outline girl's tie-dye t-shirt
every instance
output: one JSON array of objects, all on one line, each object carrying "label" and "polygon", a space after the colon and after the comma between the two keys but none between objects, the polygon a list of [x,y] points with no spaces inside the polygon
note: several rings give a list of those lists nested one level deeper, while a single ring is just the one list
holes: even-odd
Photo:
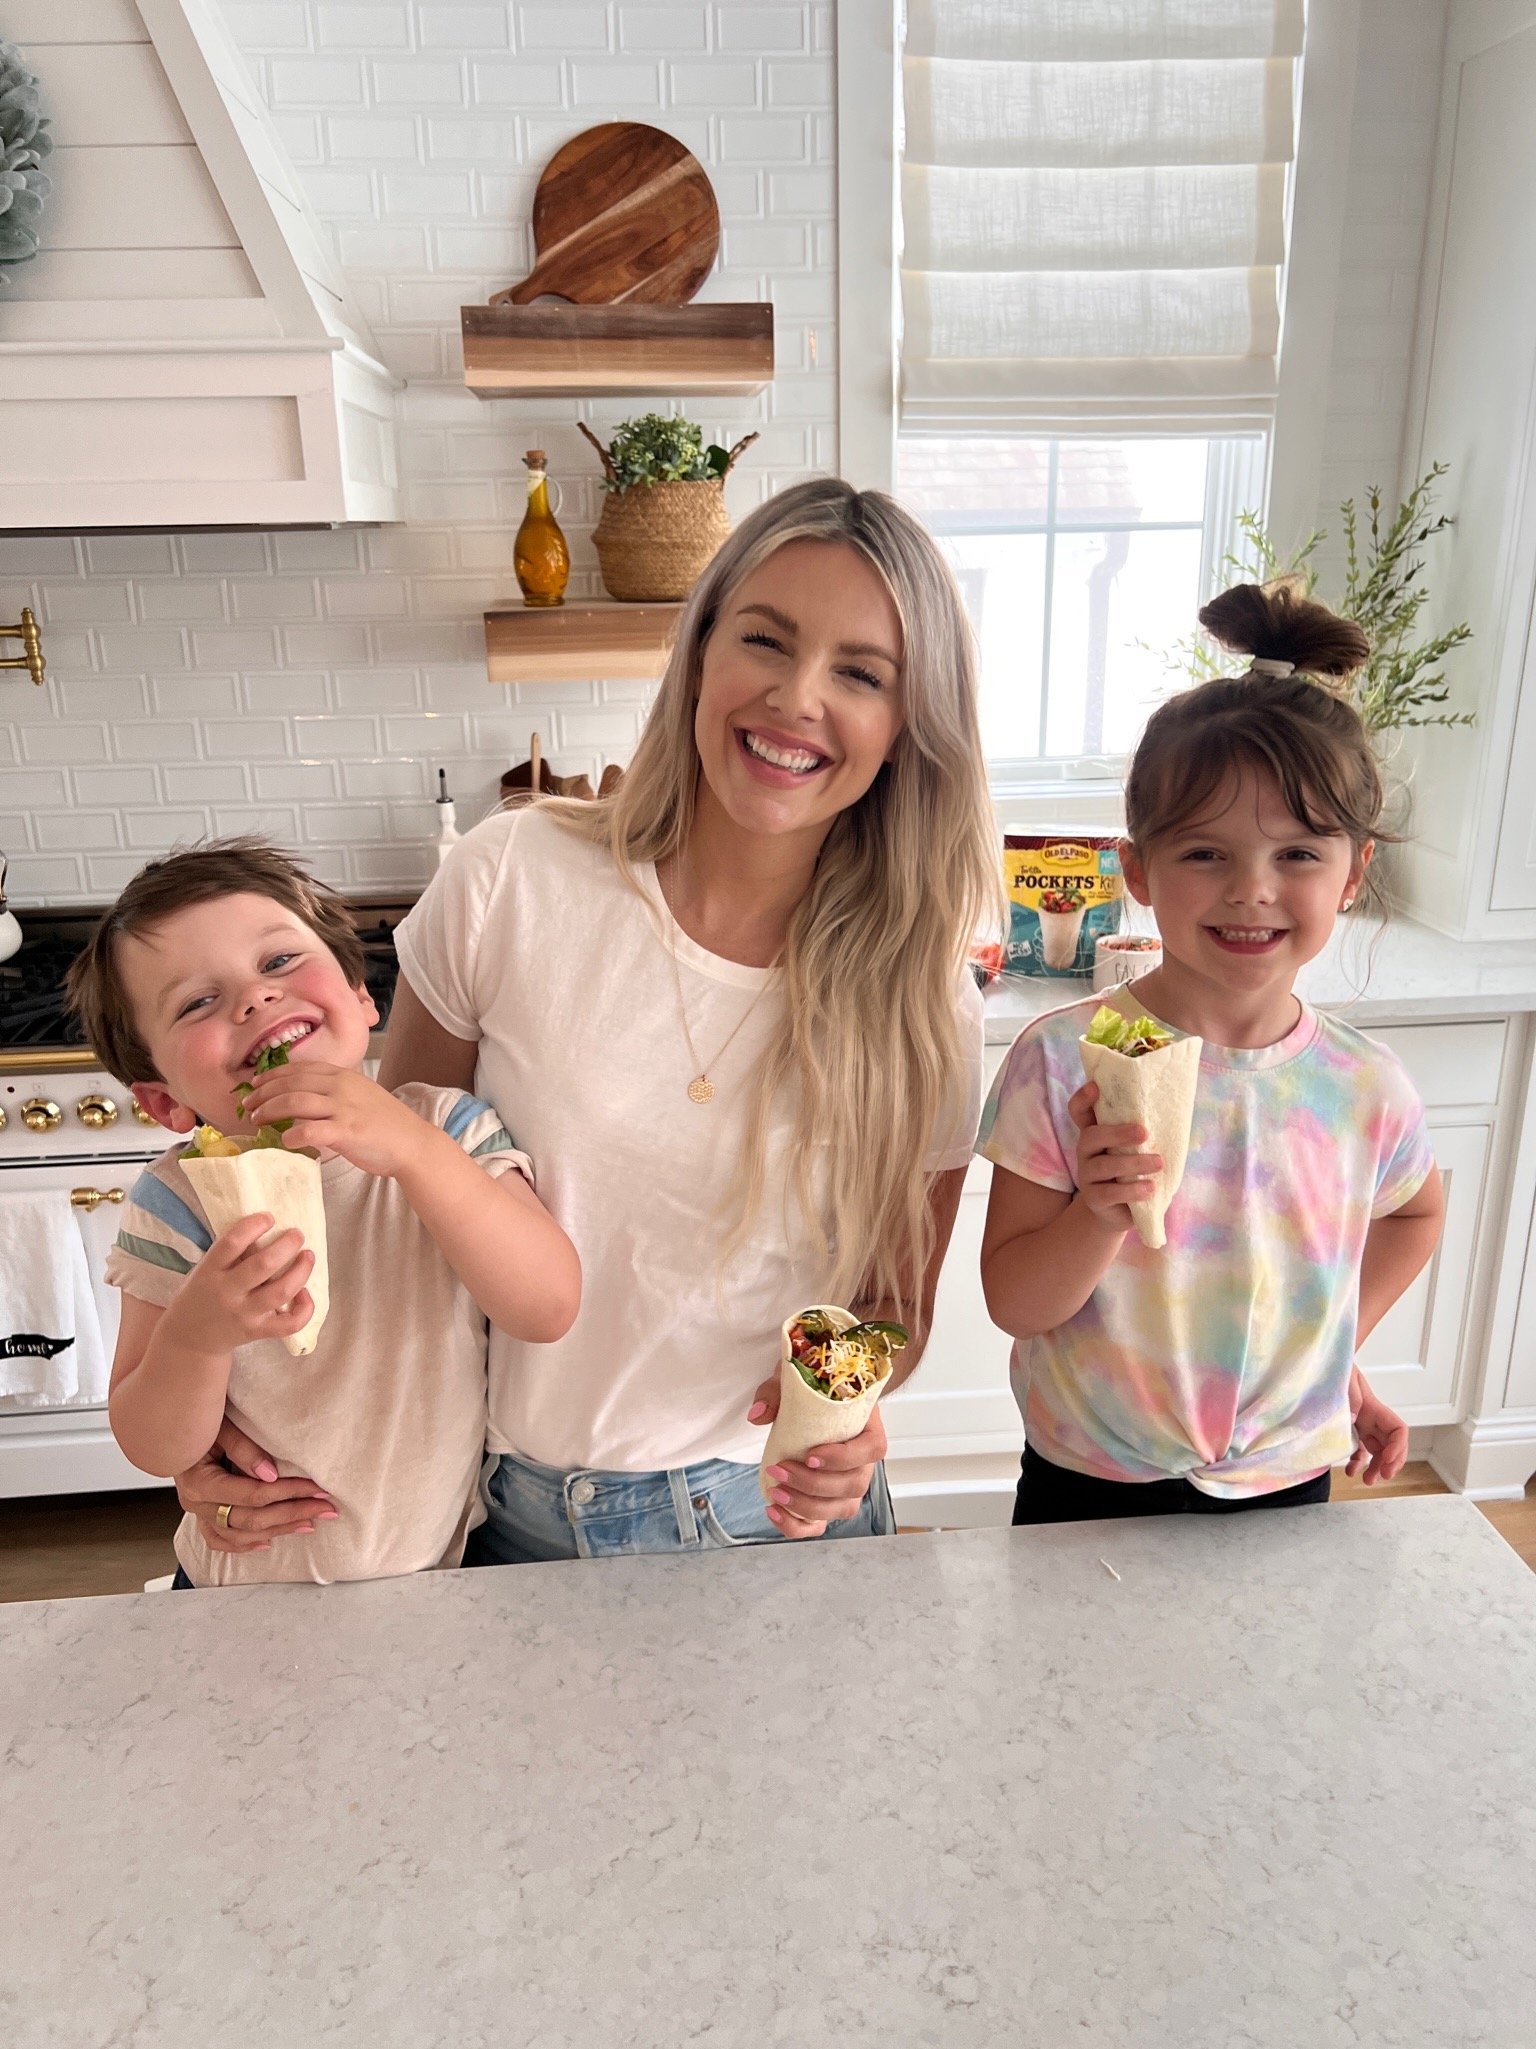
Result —
[{"label": "girl's tie-dye t-shirt", "polygon": [[[1237,1498],[1291,1486],[1340,1461],[1352,1445],[1347,1390],[1355,1352],[1359,1278],[1368,1225],[1406,1203],[1429,1175],[1433,1160],[1421,1102],[1401,1065],[1387,1049],[1334,1018],[1305,1009],[1295,1029],[1277,1045],[1255,1050],[1204,1047],[1186,1173],[1166,1216],[1167,1247],[1148,1251],[1132,1231],[1082,1310],[1058,1328],[1014,1345],[1013,1378],[1031,1447],[1055,1464],[1111,1480],[1137,1482],[1184,1475],[1210,1496]],[[991,1091],[978,1139],[981,1155],[1022,1178],[1061,1192],[1073,1192],[1077,1136],[1066,1102],[1085,1081],[1079,1042],[1098,1004],[1096,996],[1034,1021],[1016,1041]]]}]

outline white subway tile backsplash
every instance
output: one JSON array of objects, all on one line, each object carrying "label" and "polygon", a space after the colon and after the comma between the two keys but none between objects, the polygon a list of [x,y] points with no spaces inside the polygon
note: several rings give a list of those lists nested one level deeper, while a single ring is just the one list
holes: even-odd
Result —
[{"label": "white subway tile backsplash", "polygon": [[361,105],[366,98],[363,68],[360,62],[307,56],[276,58],[271,62],[268,73],[274,102],[282,108],[310,108],[324,113],[339,105]]},{"label": "white subway tile backsplash", "polygon": [[[67,814],[38,815],[33,826],[37,846],[43,850],[86,851],[116,848],[123,844],[124,819],[116,812],[85,812],[77,809]],[[138,814],[128,814],[130,821]]]},{"label": "white subway tile backsplash", "polygon": [[[188,667],[188,653],[186,639],[182,632],[167,626],[156,628],[103,629],[98,637],[102,668],[113,673],[147,673],[164,669],[179,670]],[[57,662],[57,648],[49,648],[50,660]]]},{"label": "white subway tile backsplash", "polygon": [[66,718],[111,721],[133,719],[142,715],[147,707],[146,684],[136,677],[113,676],[106,678],[72,678],[62,681],[54,680],[52,686],[61,712]]},{"label": "white subway tile backsplash", "polygon": [[335,796],[338,784],[337,764],[327,761],[302,761],[278,764],[256,764],[252,770],[253,792],[258,799],[305,801]]},{"label": "white subway tile backsplash", "polygon": [[331,708],[333,690],[325,672],[306,672],[294,670],[246,677],[242,683],[241,708],[257,714],[268,714],[287,712],[320,714]]},{"label": "white subway tile backsplash", "polygon": [[430,849],[424,846],[387,845],[359,848],[351,857],[351,879],[365,889],[372,887],[382,892],[389,886],[397,886],[414,892],[424,888],[435,868],[435,858]]},{"label": "white subway tile backsplash", "polygon": [[618,108],[659,107],[662,99],[662,69],[659,63],[631,56],[608,62],[575,62],[572,66],[572,101],[579,111],[595,105],[605,109]]},{"label": "white subway tile backsplash", "polygon": [[[825,232],[833,216],[828,7],[671,0],[221,0],[327,235],[374,324],[381,357],[402,380],[403,527],[326,532],[0,536],[0,602],[31,603],[44,621],[50,691],[0,693],[0,823],[18,897],[103,897],[177,832],[260,830],[305,847],[319,872],[349,888],[415,888],[433,873],[435,767],[446,765],[462,828],[495,805],[499,771],[525,754],[534,729],[563,770],[593,772],[633,747],[652,685],[489,684],[481,615],[487,600],[512,594],[511,544],[525,498],[521,454],[536,443],[549,449],[574,557],[572,596],[600,593],[590,534],[601,506],[577,416],[610,426],[642,406],[625,400],[480,403],[463,389],[458,310],[523,275],[533,258],[527,221],[536,177],[556,147],[591,122],[651,110],[707,163],[722,211],[726,262],[707,287],[712,297],[755,297],[771,285],[788,382],[771,402],[701,402],[693,408],[712,434],[766,425],[772,439],[730,497],[738,517],[774,478],[835,455],[834,280]],[[1367,260],[1396,283],[1400,265],[1388,247]],[[814,323],[822,346],[813,371],[804,338]]]},{"label": "white subway tile backsplash", "polygon": [[465,751],[465,725],[463,717],[446,714],[384,716],[381,721],[383,747],[391,753],[415,755],[434,760],[440,760],[449,755]]},{"label": "white subway tile backsplash", "polygon": [[297,716],[292,722],[295,751],[304,760],[334,761],[344,755],[377,752],[377,723],[373,718],[332,716],[320,717]]},{"label": "white subway tile backsplash", "polygon": [[61,623],[95,625],[115,621],[128,621],[133,617],[130,586],[125,582],[94,578],[78,583],[45,583],[41,590],[41,621],[46,624]]},{"label": "white subway tile backsplash", "polygon": [[386,670],[370,667],[360,672],[342,673],[335,678],[335,706],[341,712],[374,713],[415,709],[420,702],[420,684],[415,672],[410,670]]},{"label": "white subway tile backsplash", "polygon": [[232,671],[273,668],[277,662],[277,638],[275,630],[254,628],[224,630],[210,628],[195,630],[191,635],[193,662],[200,668]]},{"label": "white subway tile backsplash", "polygon": [[562,53],[608,49],[611,45],[609,8],[583,0],[580,5],[519,4],[519,47],[532,51],[558,51]]},{"label": "white subway tile backsplash", "polygon": [[171,844],[183,844],[207,837],[209,832],[209,813],[204,809],[170,808],[151,814],[129,814],[126,822],[129,845],[158,852]]},{"label": "white subway tile backsplash", "polygon": [[416,759],[343,762],[341,766],[342,793],[351,798],[415,798],[425,795],[432,786],[427,764]]},{"label": "white subway tile backsplash", "polygon": [[375,804],[307,804],[301,815],[306,838],[349,845],[362,841],[375,841],[387,837],[387,819],[385,807]]},{"label": "white subway tile backsplash", "polygon": [[179,537],[178,545],[185,571],[192,575],[206,574],[259,575],[268,569],[271,537],[257,533],[195,533]]},{"label": "white subway tile backsplash", "polygon": [[618,39],[621,50],[655,52],[667,55],[676,52],[702,52],[708,48],[708,11],[704,5],[685,6],[628,4],[618,7]]},{"label": "white subway tile backsplash", "polygon": [[227,615],[226,586],[222,583],[181,576],[167,582],[143,582],[134,586],[138,616],[147,622],[175,621],[187,624],[224,620]]},{"label": "white subway tile backsplash", "polygon": [[167,535],[144,535],[125,534],[86,537],[84,544],[87,574],[93,576],[152,574],[173,575],[176,567],[172,539]]},{"label": "white subway tile backsplash", "polygon": [[292,755],[291,729],[285,720],[274,718],[245,718],[206,721],[203,729],[208,758],[215,761],[230,760],[284,759]]},{"label": "white subway tile backsplash", "polygon": [[314,582],[292,577],[281,577],[261,582],[243,582],[235,584],[231,592],[233,614],[239,621],[284,620],[313,618],[320,607]]},{"label": "white subway tile backsplash", "polygon": [[192,767],[167,765],[163,772],[165,797],[169,802],[214,804],[243,801],[249,793],[249,771],[242,765],[208,762]]},{"label": "white subway tile backsplash", "polygon": [[324,665],[354,665],[366,663],[370,653],[366,626],[345,624],[284,627],[282,634],[283,660],[303,666]]},{"label": "white subway tile backsplash", "polygon": [[323,610],[331,620],[396,617],[407,612],[409,594],[403,584],[392,580],[365,577],[346,582],[328,580],[322,586]]},{"label": "white subway tile backsplash", "polygon": [[757,68],[752,62],[713,61],[675,62],[668,66],[669,106],[689,108],[698,107],[728,109],[755,108],[759,100],[759,84]]},{"label": "white subway tile backsplash", "polygon": [[480,4],[462,4],[462,0],[419,0],[415,9],[419,44],[424,49],[448,48],[474,53],[488,49],[508,46],[511,40],[508,0],[480,0]]},{"label": "white subway tile backsplash", "polygon": [[118,725],[114,735],[116,756],[125,761],[140,760],[150,762],[198,759],[201,754],[198,725],[189,720],[158,719],[141,726]]},{"label": "white subway tile backsplash", "polygon": [[21,737],[21,753],[27,763],[70,764],[104,761],[110,756],[105,725],[52,723],[47,725],[30,725],[24,728]]},{"label": "white subway tile backsplash", "polygon": [[390,161],[415,163],[419,153],[416,121],[409,115],[390,116],[375,113],[361,116],[330,115],[325,122],[329,158],[333,163],[344,164],[355,161],[371,166]]},{"label": "white subway tile backsplash", "polygon": [[427,59],[419,56],[408,61],[374,63],[371,67],[374,98],[379,106],[407,105],[413,108],[444,107],[464,104],[465,78],[463,64],[449,59]]},{"label": "white subway tile backsplash", "polygon": [[187,715],[195,717],[237,712],[241,707],[239,685],[233,676],[196,675],[177,677],[156,677],[149,687],[154,710],[162,718]]},{"label": "white subway tile backsplash", "polygon": [[156,771],[151,767],[115,766],[73,769],[71,776],[76,802],[83,805],[114,806],[125,812],[159,804],[160,792]]},{"label": "white subway tile backsplash", "polygon": [[285,846],[294,846],[300,837],[298,812],[292,806],[220,805],[212,813],[212,831],[219,837],[253,834],[265,837]]},{"label": "white subway tile backsplash", "polygon": [[23,851],[10,861],[7,877],[7,893],[17,903],[79,900],[86,895],[80,861],[60,856],[49,856]]},{"label": "white subway tile backsplash", "polygon": [[370,51],[382,48],[405,49],[410,46],[410,12],[404,4],[365,4],[365,0],[322,0],[315,12],[315,40],[318,47]]}]

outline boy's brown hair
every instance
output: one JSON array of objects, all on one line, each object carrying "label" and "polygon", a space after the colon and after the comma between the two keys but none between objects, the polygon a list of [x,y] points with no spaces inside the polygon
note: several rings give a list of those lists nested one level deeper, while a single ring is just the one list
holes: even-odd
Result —
[{"label": "boy's brown hair", "polygon": [[81,1022],[89,1043],[111,1073],[126,1084],[160,1080],[134,1018],[117,964],[118,941],[126,937],[142,937],[180,910],[224,896],[247,893],[267,897],[305,923],[331,951],[353,988],[363,983],[364,953],[347,909],[337,894],[271,843],[254,836],[240,836],[181,848],[143,867],[104,916],[66,977],[67,1002]]}]

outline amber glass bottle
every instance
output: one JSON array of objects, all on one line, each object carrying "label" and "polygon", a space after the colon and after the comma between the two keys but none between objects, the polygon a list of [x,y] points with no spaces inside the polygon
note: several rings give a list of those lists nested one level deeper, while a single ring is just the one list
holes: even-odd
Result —
[{"label": "amber glass bottle", "polygon": [[567,543],[549,505],[545,452],[533,449],[523,457],[528,470],[527,508],[515,540],[514,568],[525,603],[530,606],[556,606],[562,604],[571,566]]}]

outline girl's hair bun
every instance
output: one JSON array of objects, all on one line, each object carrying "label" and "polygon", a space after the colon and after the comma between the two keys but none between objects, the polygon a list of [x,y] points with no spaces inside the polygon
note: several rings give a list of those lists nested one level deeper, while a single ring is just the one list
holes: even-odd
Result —
[{"label": "girl's hair bun", "polygon": [[1249,583],[1232,586],[1203,607],[1198,615],[1201,624],[1220,646],[1261,659],[1288,662],[1303,674],[1332,679],[1345,678],[1360,668],[1370,655],[1370,642],[1357,622],[1341,617],[1308,595],[1304,579],[1293,573],[1264,584]]}]

